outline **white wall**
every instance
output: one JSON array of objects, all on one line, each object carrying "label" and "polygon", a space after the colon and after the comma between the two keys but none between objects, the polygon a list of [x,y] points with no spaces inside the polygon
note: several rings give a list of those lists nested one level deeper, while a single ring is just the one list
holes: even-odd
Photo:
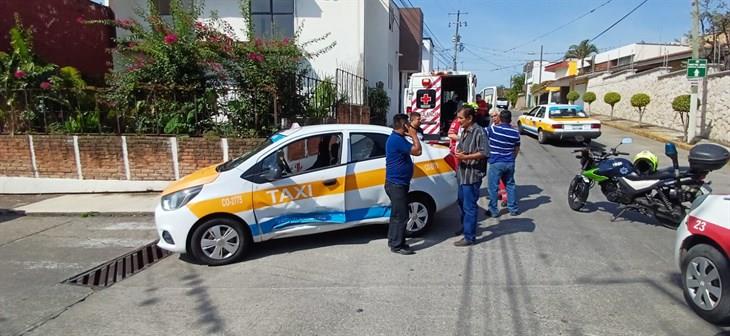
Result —
[{"label": "white wall", "polygon": [[421,72],[433,72],[433,42],[429,39],[424,39],[422,42],[422,46]]},{"label": "white wall", "polygon": [[[623,72],[615,75],[605,75],[589,79],[587,90],[595,92],[598,99],[591,106],[591,112],[606,115],[610,115],[610,106],[603,102],[603,98],[606,93],[611,91],[618,92],[621,96],[621,101],[615,105],[614,117],[631,120],[638,120],[638,113],[630,104],[631,95],[641,92],[648,94],[651,100],[643,117],[643,122],[677,130],[681,130],[681,122],[672,108],[671,103],[676,96],[689,93],[689,84],[685,76],[685,71],[677,71],[669,74],[668,69],[658,68],[657,69],[636,74],[630,71]],[[702,115],[704,115],[705,125],[712,125],[706,129],[708,138],[730,143],[730,71],[719,73],[710,73],[707,78],[707,95],[700,84],[700,97],[705,97],[700,115],[697,125],[702,125]]]},{"label": "white wall", "polygon": [[307,48],[309,52],[314,52],[332,42],[336,41],[336,47],[310,61],[312,69],[322,78],[327,75],[334,76],[337,67],[355,74],[364,74],[363,37],[364,25],[366,21],[364,5],[365,0],[334,1],[326,0],[297,0],[295,12],[295,28],[302,27],[300,41],[305,42],[322,36],[327,33],[331,33],[328,39],[321,43],[312,45]]},{"label": "white wall", "polygon": [[[615,60],[624,57],[634,55],[634,62],[644,60],[661,56],[666,54],[670,54],[690,50],[688,46],[674,45],[636,44],[631,44],[603,52],[596,55],[595,60],[596,64],[607,62],[609,60]],[[584,64],[590,64],[591,58],[589,57],[584,60]]]},{"label": "white wall", "polygon": [[[399,45],[399,16],[398,7],[394,3],[391,8],[395,11],[395,20],[392,31],[389,28],[389,6],[391,6],[391,0],[363,0],[365,4],[365,16],[366,20],[364,48],[365,52],[365,74],[371,87],[380,80],[385,84],[385,89],[390,99],[390,108],[386,120],[390,120],[398,112],[399,90],[399,59],[398,55]],[[388,77],[393,78],[390,87]]]},{"label": "white wall", "polygon": [[204,22],[210,20],[211,13],[214,12],[233,29],[234,37],[239,40],[246,40],[246,22],[241,15],[240,1],[220,0],[204,0],[205,7],[201,15],[200,20]]}]

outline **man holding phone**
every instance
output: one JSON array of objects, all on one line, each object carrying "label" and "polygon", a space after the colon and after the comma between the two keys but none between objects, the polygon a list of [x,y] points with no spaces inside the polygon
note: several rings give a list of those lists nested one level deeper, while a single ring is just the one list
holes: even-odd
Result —
[{"label": "man holding phone", "polygon": [[[406,225],[409,217],[408,202],[408,194],[411,180],[413,176],[414,166],[411,156],[421,156],[422,148],[415,128],[410,125],[408,116],[404,114],[396,114],[393,119],[393,131],[386,141],[386,173],[385,190],[391,202],[391,214],[388,231],[388,245],[392,252],[404,255],[415,254],[405,242]],[[407,140],[406,135],[412,139],[412,144]]]}]

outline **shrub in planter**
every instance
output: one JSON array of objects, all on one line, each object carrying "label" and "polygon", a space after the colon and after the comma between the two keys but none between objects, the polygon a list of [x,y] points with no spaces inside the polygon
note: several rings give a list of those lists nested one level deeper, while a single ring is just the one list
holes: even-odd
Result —
[{"label": "shrub in planter", "polygon": [[605,103],[610,105],[611,106],[610,119],[613,119],[614,105],[621,101],[621,96],[619,93],[615,92],[609,92],[604,95],[604,101]]},{"label": "shrub in planter", "polygon": [[642,119],[646,109],[646,106],[650,103],[651,99],[647,94],[643,93],[637,93],[631,97],[631,105],[636,108],[639,115],[639,127],[642,127]]}]

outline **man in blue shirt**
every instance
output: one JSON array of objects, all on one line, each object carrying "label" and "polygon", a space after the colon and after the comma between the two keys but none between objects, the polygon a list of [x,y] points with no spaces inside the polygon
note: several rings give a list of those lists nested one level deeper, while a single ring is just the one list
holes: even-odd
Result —
[{"label": "man in blue shirt", "polygon": [[512,115],[510,111],[506,110],[502,110],[499,115],[500,123],[491,125],[488,129],[488,133],[490,152],[489,158],[488,177],[489,207],[487,215],[495,218],[499,216],[497,205],[498,199],[497,195],[500,179],[504,182],[508,198],[507,207],[511,215],[515,216],[519,214],[514,176],[515,170],[515,160],[520,148],[520,136],[518,130],[512,128],[511,123]]},{"label": "man in blue shirt", "polygon": [[[386,173],[385,190],[391,202],[391,214],[388,232],[388,244],[392,252],[406,255],[415,254],[405,242],[406,225],[409,217],[408,200],[408,194],[411,180],[413,176],[414,166],[411,156],[421,156],[422,148],[415,129],[410,125],[408,116],[404,114],[399,114],[393,117],[393,131],[386,141]],[[406,135],[412,139],[413,145],[405,139]]]}]

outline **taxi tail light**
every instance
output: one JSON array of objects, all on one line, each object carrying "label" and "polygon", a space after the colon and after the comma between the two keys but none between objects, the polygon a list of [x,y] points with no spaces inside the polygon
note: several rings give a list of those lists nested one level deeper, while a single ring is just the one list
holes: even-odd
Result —
[{"label": "taxi tail light", "polygon": [[449,166],[455,171],[457,170],[458,164],[456,157],[450,153],[444,158],[444,159]]},{"label": "taxi tail light", "polygon": [[554,129],[562,129],[563,127],[563,125],[561,124],[556,124],[551,127]]},{"label": "taxi tail light", "polygon": [[593,129],[599,129],[601,128],[601,124],[592,124],[591,127]]}]

